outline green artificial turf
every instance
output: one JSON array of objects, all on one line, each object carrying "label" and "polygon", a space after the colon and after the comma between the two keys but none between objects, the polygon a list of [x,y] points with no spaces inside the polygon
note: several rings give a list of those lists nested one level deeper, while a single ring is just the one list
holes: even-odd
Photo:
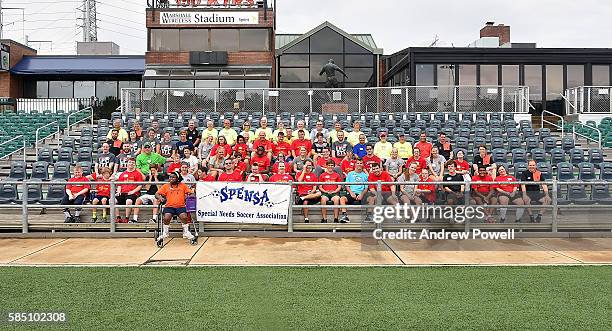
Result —
[{"label": "green artificial turf", "polygon": [[101,329],[129,330],[156,329],[260,329],[264,330],[295,329],[406,329],[523,329],[610,330],[612,326],[612,266],[571,266],[565,267],[452,267],[446,268],[252,267],[170,268],[54,268],[12,267],[0,268],[0,310],[3,315],[0,328],[6,327],[6,313],[12,311],[66,311],[69,321],[64,325],[48,324],[44,327],[94,330]]}]

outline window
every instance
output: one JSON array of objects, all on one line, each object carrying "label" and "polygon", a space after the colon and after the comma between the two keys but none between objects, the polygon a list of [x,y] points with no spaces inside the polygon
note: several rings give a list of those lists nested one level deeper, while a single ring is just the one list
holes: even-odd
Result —
[{"label": "window", "polygon": [[[108,98],[117,98],[117,89],[118,85],[117,81],[97,81],[96,84],[96,96],[99,100],[103,101]],[[155,82],[159,82],[161,81],[157,81]],[[158,87],[160,86],[155,86]]]},{"label": "window", "polygon": [[77,98],[90,98],[95,95],[95,82],[93,81],[75,81],[74,84],[74,97]]},{"label": "window", "polygon": [[592,85],[595,86],[608,86],[611,84],[610,79],[610,66],[608,65],[593,65],[592,68]]},{"label": "window", "polygon": [[284,67],[308,67],[309,65],[309,58],[308,54],[289,54],[285,55],[285,54],[280,56],[280,65]]},{"label": "window", "polygon": [[194,81],[192,80],[170,80],[169,83],[171,88],[183,88],[187,89],[195,87],[194,86]]},{"label": "window", "polygon": [[269,81],[267,80],[246,80],[245,83],[245,88],[252,88],[256,89],[263,88],[268,88],[269,86]]},{"label": "window", "polygon": [[37,81],[36,84],[36,98],[48,98],[49,96],[49,82],[47,81]]},{"label": "window", "polygon": [[542,101],[542,65],[525,65],[524,69],[525,71],[525,84],[530,88],[529,93],[530,91],[530,99],[536,101]]},{"label": "window", "polygon": [[310,37],[310,49],[311,53],[343,53],[343,37],[339,34],[329,28],[325,28],[315,33],[315,34]]},{"label": "window", "polygon": [[416,64],[416,86],[434,86],[434,64]]},{"label": "window", "polygon": [[373,55],[369,55],[363,54],[365,55],[345,55],[345,65],[348,67],[367,67],[371,68],[373,65],[374,59]]},{"label": "window", "polygon": [[563,93],[563,65],[546,65],[546,86],[547,100],[553,100],[561,98],[560,93]]},{"label": "window", "polygon": [[220,88],[223,89],[227,89],[244,88],[244,80],[221,80],[220,83]]},{"label": "window", "polygon": [[373,73],[373,69],[371,68],[348,68],[344,69],[348,77],[346,80],[348,82],[368,82],[372,77]]},{"label": "window", "polygon": [[309,88],[309,83],[292,83],[280,82],[280,87],[283,88]]},{"label": "window", "polygon": [[511,86],[518,86],[519,84],[519,66],[517,65],[503,65],[502,68],[502,85]]},{"label": "window", "polygon": [[309,78],[309,70],[306,68],[281,68],[280,73],[281,81],[288,82],[308,82]]},{"label": "window", "polygon": [[239,33],[240,43],[240,51],[267,51],[270,49],[269,44],[269,31],[266,29],[241,29]]},{"label": "window", "polygon": [[119,81],[119,88],[120,90],[123,88],[140,88],[140,81]]},{"label": "window", "polygon": [[567,88],[570,88],[584,85],[584,65],[567,65]]},{"label": "window", "polygon": [[309,39],[306,39],[302,41],[289,48],[284,52],[286,53],[308,53],[309,51]]},{"label": "window", "polygon": [[210,50],[208,39],[209,39],[209,31],[206,29],[180,29],[180,51],[206,51]]},{"label": "window", "polygon": [[179,29],[150,29],[150,41],[149,50],[154,51],[175,51],[179,49]]},{"label": "window", "polygon": [[455,67],[454,65],[446,64],[441,64],[437,66],[438,81],[437,84],[439,86],[451,86],[455,85]]},{"label": "window", "polygon": [[49,98],[73,98],[73,81],[49,81]]},{"label": "window", "polygon": [[[337,65],[345,71],[344,67],[343,58],[342,54],[323,54],[319,55],[310,55],[310,80],[312,81],[325,82],[325,75],[319,75],[320,72],[323,66],[328,63],[329,59],[333,59],[336,65]],[[336,76],[339,82],[343,82],[343,75],[337,72]]]},{"label": "window", "polygon": [[498,66],[496,65],[480,65],[480,85],[498,86],[498,80]]},{"label": "window", "polygon": [[210,34],[211,50],[216,51],[235,51],[239,50],[239,30],[235,29],[211,29]]},{"label": "window", "polygon": [[472,86],[476,85],[476,65],[467,65],[463,64],[465,65],[459,65],[459,85],[465,85]]},{"label": "window", "polygon": [[345,46],[345,52],[348,53],[369,53],[369,51],[357,44],[346,38],[344,38]]},{"label": "window", "polygon": [[196,80],[195,83],[195,87],[198,88],[206,88],[211,90],[196,90],[195,89],[195,94],[202,96],[209,99],[213,100],[215,96],[215,90],[211,89],[215,89],[219,88],[219,81],[217,80]]}]

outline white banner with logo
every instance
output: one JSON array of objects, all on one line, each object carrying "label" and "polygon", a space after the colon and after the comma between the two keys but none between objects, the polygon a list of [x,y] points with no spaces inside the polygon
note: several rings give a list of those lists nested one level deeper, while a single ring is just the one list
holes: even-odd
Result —
[{"label": "white banner with logo", "polygon": [[220,182],[198,182],[196,190],[197,194],[197,217],[200,222],[254,223],[265,224],[287,224],[289,213],[289,205],[291,190],[289,185],[283,185],[267,183],[262,184],[241,182],[224,183]]},{"label": "white banner with logo", "polygon": [[167,24],[204,25],[253,25],[259,23],[259,13],[255,11],[250,11],[246,12],[242,11],[238,12],[228,11],[189,12],[167,11],[160,13],[160,22],[162,25]]}]

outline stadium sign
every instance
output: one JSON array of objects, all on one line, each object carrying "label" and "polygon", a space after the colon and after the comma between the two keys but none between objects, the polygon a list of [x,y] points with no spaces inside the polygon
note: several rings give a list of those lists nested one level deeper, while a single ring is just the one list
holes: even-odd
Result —
[{"label": "stadium sign", "polygon": [[263,224],[277,224],[286,225],[289,217],[289,201],[291,194],[291,189],[289,185],[282,185],[267,183],[250,183],[198,182],[196,190],[197,194],[197,217],[199,222],[217,222]]},{"label": "stadium sign", "polygon": [[171,4],[171,0],[147,0],[147,4],[149,8],[170,8],[171,6],[176,7],[193,7],[216,8],[257,8],[258,6],[256,0],[174,0]]},{"label": "stadium sign", "polygon": [[228,11],[212,12],[176,12],[169,11],[160,13],[160,22],[163,26],[164,24],[205,25],[222,25],[226,24],[231,25],[250,25],[259,23],[259,14],[256,12],[232,12]]}]

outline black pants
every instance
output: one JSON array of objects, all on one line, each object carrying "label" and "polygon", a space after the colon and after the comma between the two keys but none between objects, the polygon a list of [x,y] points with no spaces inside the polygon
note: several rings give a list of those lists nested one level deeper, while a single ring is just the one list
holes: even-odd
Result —
[{"label": "black pants", "polygon": [[[65,193],[60,204],[63,205],[73,205],[77,206],[78,205],[83,205],[84,199],[85,201],[85,197],[84,195],[80,195],[71,200],[66,193]],[[82,209],[80,208],[76,208],[77,211],[79,211]],[[68,211],[68,208],[65,208],[64,211]]]}]

